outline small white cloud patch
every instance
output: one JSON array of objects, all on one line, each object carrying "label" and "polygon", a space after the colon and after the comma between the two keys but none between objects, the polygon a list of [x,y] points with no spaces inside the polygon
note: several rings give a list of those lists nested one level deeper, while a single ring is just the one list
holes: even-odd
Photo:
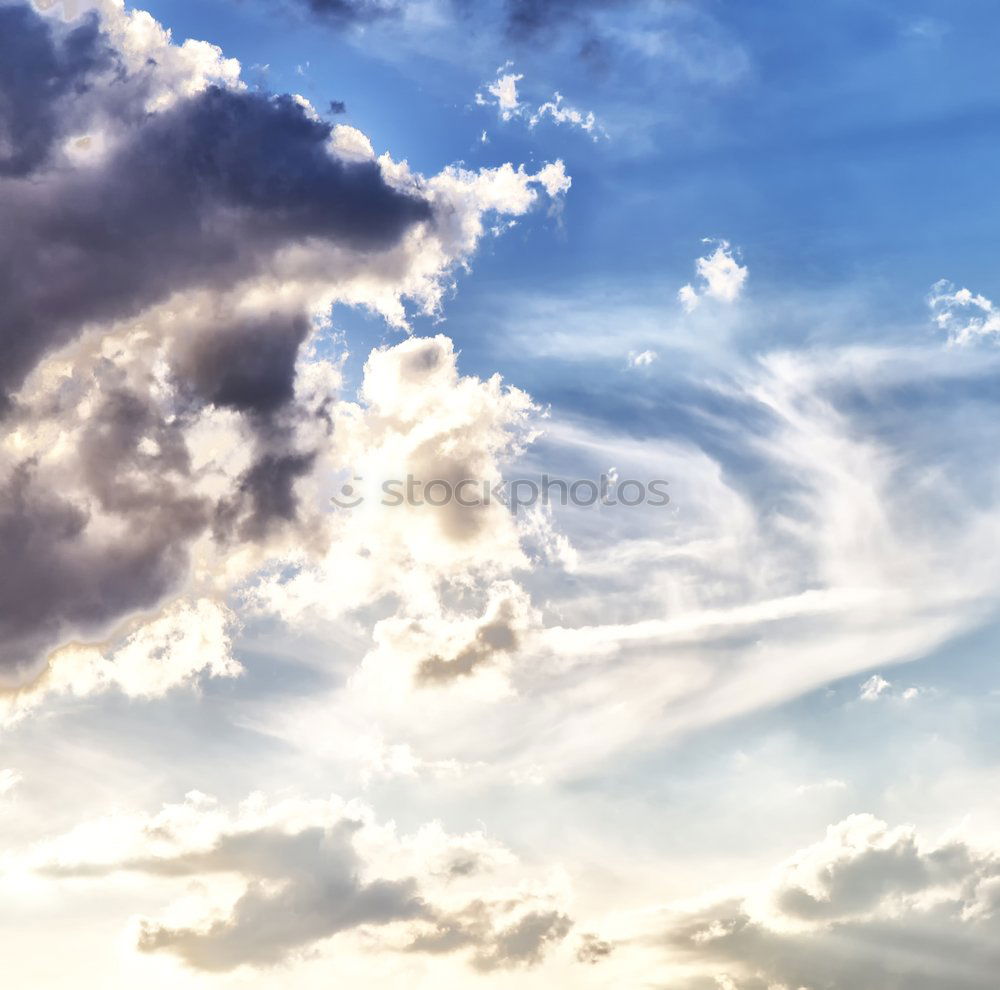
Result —
[{"label": "small white cloud patch", "polygon": [[860,699],[864,701],[875,701],[880,697],[891,687],[891,683],[879,675],[874,675],[862,685],[860,692]]},{"label": "small white cloud patch", "polygon": [[523,105],[519,99],[517,84],[524,78],[522,74],[506,71],[512,67],[512,63],[508,62],[498,68],[496,79],[486,87],[489,97],[485,96],[480,92],[476,94],[475,101],[479,106],[493,105],[497,106],[502,120],[509,120],[523,111]]},{"label": "small white cloud patch", "polygon": [[630,352],[629,357],[629,365],[634,368],[647,367],[658,359],[658,354],[652,350],[645,350],[641,352]]},{"label": "small white cloud patch", "polygon": [[[546,118],[558,125],[566,124],[586,132],[596,141],[601,136],[608,137],[607,133],[593,111],[584,111],[566,103],[563,95],[557,90],[549,100],[542,102],[532,111],[528,102],[522,100],[518,91],[518,85],[524,78],[524,74],[510,71],[514,63],[509,61],[498,68],[496,78],[486,86],[486,92],[478,91],[475,96],[475,105],[497,107],[501,121],[510,121],[516,117],[527,118],[528,128],[533,129]],[[486,143],[486,131],[480,140]]]},{"label": "small white cloud patch", "polygon": [[966,288],[956,289],[952,283],[945,279],[935,283],[928,301],[934,323],[948,335],[948,344],[954,346],[968,346],[980,341],[988,339],[996,343],[1000,342],[1000,313],[991,300],[981,294],[975,294]]},{"label": "small white cloud patch", "polygon": [[678,298],[687,312],[691,312],[698,307],[703,299],[708,298],[729,304],[734,303],[740,296],[749,273],[748,267],[739,264],[737,258],[738,248],[735,252],[728,240],[713,241],[707,238],[704,243],[716,244],[715,251],[696,260],[696,269],[699,283],[697,287],[690,283],[683,286],[678,293]]}]

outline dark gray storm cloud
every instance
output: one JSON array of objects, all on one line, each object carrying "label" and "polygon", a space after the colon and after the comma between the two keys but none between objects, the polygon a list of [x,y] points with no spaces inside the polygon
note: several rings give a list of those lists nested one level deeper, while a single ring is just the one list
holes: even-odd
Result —
[{"label": "dark gray storm cloud", "polygon": [[[327,152],[330,125],[310,118],[294,99],[213,87],[162,112],[149,114],[129,130],[122,146],[103,167],[46,175],[40,162],[24,180],[0,181],[0,229],[8,232],[0,242],[0,389],[16,387],[45,352],[75,335],[86,322],[129,316],[181,289],[199,287],[223,289],[253,275],[279,245],[319,237],[366,252],[390,248],[412,224],[430,217],[428,204],[388,187],[375,162],[344,163]],[[49,112],[43,96],[40,112]]]},{"label": "dark gray storm cloud", "polygon": [[[9,430],[31,415],[31,398],[16,394],[45,355],[90,329],[114,321],[140,319],[149,308],[192,290],[217,299],[265,272],[283,248],[316,244],[335,245],[363,259],[393,248],[412,226],[432,218],[428,202],[390,187],[374,161],[347,162],[330,153],[331,125],[316,119],[291,97],[213,86],[168,104],[152,100],[161,68],[151,62],[130,71],[114,51],[95,14],[66,23],[22,3],[0,5],[0,418]],[[121,617],[156,606],[186,574],[188,543],[211,527],[221,540],[257,540],[296,516],[295,482],[310,471],[313,456],[289,447],[296,359],[312,316],[297,301],[278,312],[236,318],[230,305],[206,306],[175,331],[166,358],[177,395],[174,409],[160,408],[141,387],[127,386],[109,358],[73,373],[78,394],[98,385],[75,452],[73,484],[47,491],[35,461],[0,465],[0,686],[37,672],[47,652],[68,638],[102,634]],[[200,406],[230,409],[244,416],[260,450],[233,490],[211,506],[183,491],[190,471],[183,427]],[[93,124],[106,134],[106,151],[81,161],[65,149]]]},{"label": "dark gray storm cloud", "polygon": [[0,6],[0,176],[20,176],[28,174],[45,161],[61,129],[61,109],[68,95],[85,91],[93,77],[116,66],[116,57],[99,25],[96,15],[89,16],[78,26],[57,38],[48,24],[28,5]]},{"label": "dark gray storm cloud", "polygon": [[190,390],[192,397],[198,401],[243,412],[268,415],[287,405],[293,399],[295,366],[299,348],[309,332],[309,321],[303,313],[271,314],[252,317],[230,324],[213,327],[211,333],[199,334],[179,345],[173,368],[182,390]]},{"label": "dark gray storm cloud", "polygon": [[[128,512],[125,535],[113,541],[87,537],[88,512],[37,484],[32,463],[21,464],[0,488],[0,562],[0,682],[16,683],[35,668],[36,657],[60,643],[69,629],[79,634],[98,633],[106,623],[135,610],[154,606],[181,577],[187,564],[186,542],[205,525],[208,508],[194,499],[158,497]],[[107,492],[109,498],[126,498],[142,502],[141,492]]]},{"label": "dark gray storm cloud", "polygon": [[316,456],[311,453],[284,452],[280,453],[269,452],[261,455],[239,479],[235,496],[220,503],[215,522],[215,528],[218,538],[229,539],[235,534],[240,540],[254,540],[265,536],[274,525],[290,521],[296,517],[297,501],[294,489],[295,480],[309,473]]}]

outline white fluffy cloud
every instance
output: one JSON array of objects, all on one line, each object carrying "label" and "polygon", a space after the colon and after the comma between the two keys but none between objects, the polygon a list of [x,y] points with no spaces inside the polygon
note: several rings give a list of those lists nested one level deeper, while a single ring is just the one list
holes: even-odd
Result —
[{"label": "white fluffy cloud", "polygon": [[703,299],[708,298],[727,303],[734,303],[741,294],[749,273],[749,268],[740,265],[729,242],[725,240],[714,242],[708,239],[705,243],[715,243],[715,249],[712,253],[696,260],[696,269],[699,280],[698,285],[686,284],[678,291],[678,298],[687,312],[691,312],[698,307]]},{"label": "white fluffy cloud", "polygon": [[476,93],[476,104],[483,106],[492,104],[497,107],[502,120],[509,120],[514,116],[522,112],[523,106],[518,94],[518,83],[524,78],[523,74],[506,71],[511,68],[512,63],[508,62],[497,70],[497,75],[495,80],[487,85],[486,90],[492,100],[480,92]]},{"label": "white fluffy cloud", "polygon": [[966,288],[957,289],[954,285],[946,280],[941,280],[934,286],[928,301],[935,324],[947,334],[949,344],[961,347],[968,346],[980,341],[1000,342],[1000,313],[991,300],[980,294],[975,294]]}]

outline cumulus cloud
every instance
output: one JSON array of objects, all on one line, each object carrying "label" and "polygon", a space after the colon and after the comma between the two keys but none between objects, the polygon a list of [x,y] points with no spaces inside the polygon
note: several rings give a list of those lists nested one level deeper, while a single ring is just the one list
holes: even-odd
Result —
[{"label": "cumulus cloud", "polygon": [[964,347],[983,341],[1000,342],[1000,313],[991,300],[980,294],[975,294],[966,288],[957,289],[950,281],[942,280],[935,284],[928,299],[934,323],[947,334],[949,345]]},{"label": "cumulus cloud", "polygon": [[381,945],[404,952],[468,954],[471,965],[480,970],[533,965],[570,930],[570,918],[553,907],[542,908],[552,897],[541,891],[455,905],[469,881],[482,885],[474,876],[488,865],[518,867],[515,859],[480,833],[450,836],[430,825],[409,836],[398,836],[392,826],[379,825],[365,806],[339,800],[270,802],[255,794],[231,812],[203,794],[191,792],[182,804],[165,805],[156,815],[124,814],[87,822],[26,852],[17,862],[39,876],[57,879],[97,880],[113,873],[133,873],[168,881],[197,878],[203,897],[174,903],[168,910],[169,920],[139,919],[135,945],[141,953],[169,952],[193,969],[218,973],[242,966],[269,967],[290,959],[328,938],[362,929],[386,929]]},{"label": "cumulus cloud", "polygon": [[[512,576],[528,566],[521,525],[500,500],[489,497],[503,476],[503,466],[535,438],[540,411],[522,390],[505,385],[498,375],[485,380],[459,374],[453,342],[441,335],[431,338],[416,338],[372,352],[366,364],[359,403],[341,403],[331,411],[338,440],[317,470],[351,468],[350,484],[331,493],[346,507],[332,518],[329,544],[307,558],[297,549],[283,565],[254,582],[247,593],[250,606],[293,623],[311,615],[333,618],[359,606],[393,595],[397,604],[393,615],[375,624],[374,645],[358,673],[378,694],[392,697],[412,680],[426,684],[468,679],[483,672],[501,673],[535,618],[527,596]],[[433,481],[461,492],[461,498],[424,498],[424,486]],[[353,580],[345,584],[340,575],[350,568]]]},{"label": "cumulus cloud", "polygon": [[482,106],[493,105],[497,106],[501,120],[509,120],[514,116],[523,112],[524,107],[519,97],[517,84],[524,78],[524,75],[506,71],[513,65],[509,62],[497,69],[497,75],[495,80],[487,85],[486,90],[489,97],[478,91],[475,98],[477,104]]},{"label": "cumulus cloud", "polygon": [[1000,905],[1000,860],[993,850],[981,850],[958,838],[935,844],[922,839],[912,827],[892,828],[869,815],[857,815],[829,828],[824,840],[797,853],[778,868],[769,884],[743,898],[733,898],[672,917],[666,944],[680,959],[705,974],[684,985],[694,988],[726,986],[738,990],[763,990],[768,987],[860,987],[889,990],[903,986],[931,990],[942,986],[978,990],[992,986],[1000,959],[996,939]]},{"label": "cumulus cloud", "polygon": [[522,216],[543,197],[560,197],[571,184],[560,161],[531,173],[508,164],[476,172],[450,167],[429,179],[375,151],[360,130],[326,124],[303,99],[248,90],[239,82],[239,66],[202,41],[177,46],[152,18],[109,0],[76,21],[20,3],[3,6],[3,44],[34,55],[25,71],[0,73],[5,99],[4,168],[0,176],[0,226],[18,236],[0,237],[3,271],[0,334],[6,356],[0,376],[6,431],[0,446],[0,552],[8,565],[0,582],[0,684],[15,688],[40,676],[52,651],[71,641],[103,640],[118,623],[142,615],[151,622],[165,601],[178,594],[221,596],[267,561],[275,547],[324,529],[313,508],[305,521],[300,496],[330,445],[336,369],[309,356],[334,301],[367,307],[405,331],[407,304],[434,313],[487,230],[486,215]]},{"label": "cumulus cloud", "polygon": [[687,312],[691,312],[698,307],[703,299],[708,298],[727,303],[734,303],[740,296],[749,273],[748,267],[740,265],[737,259],[739,252],[734,252],[729,242],[724,239],[716,242],[706,241],[706,243],[715,243],[715,250],[710,254],[696,260],[696,269],[699,280],[698,285],[686,284],[678,291],[678,298]]}]

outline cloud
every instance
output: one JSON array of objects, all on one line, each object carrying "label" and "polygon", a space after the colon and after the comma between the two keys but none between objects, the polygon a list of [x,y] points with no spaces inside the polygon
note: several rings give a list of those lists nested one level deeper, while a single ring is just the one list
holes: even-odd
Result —
[{"label": "cloud", "polygon": [[483,665],[496,662],[499,657],[507,656],[518,649],[523,632],[532,622],[532,612],[526,596],[516,585],[508,582],[491,587],[490,600],[483,616],[475,625],[471,637],[450,657],[435,655],[420,661],[416,675],[419,682],[425,684],[439,683],[470,675]]},{"label": "cloud", "polygon": [[397,836],[392,826],[379,826],[368,809],[353,803],[288,799],[274,804],[255,794],[231,813],[203,793],[191,792],[182,804],[165,805],[156,815],[120,815],[81,824],[68,833],[35,846],[19,860],[39,877],[87,882],[115,873],[134,873],[159,881],[197,880],[202,897],[173,904],[169,921],[140,919],[135,944],[140,953],[171,953],[193,969],[219,973],[242,966],[269,967],[301,957],[304,951],[333,936],[362,929],[387,929],[382,946],[408,953],[468,953],[473,967],[482,970],[535,965],[568,931],[572,922],[560,910],[540,908],[547,895],[525,893],[451,906],[469,884],[483,885],[474,875],[488,864],[518,866],[511,856],[480,833],[450,836],[429,825],[411,836]]},{"label": "cloud", "polygon": [[60,133],[61,113],[74,96],[85,96],[96,77],[114,72],[119,65],[95,14],[87,15],[78,26],[55,35],[50,24],[37,15],[29,5],[0,6],[0,90],[4,95],[4,140],[0,150],[0,177],[22,177],[30,174],[48,158]]},{"label": "cloud", "polygon": [[608,958],[615,949],[614,943],[602,939],[591,933],[582,935],[576,955],[577,962],[594,965]]},{"label": "cloud", "polygon": [[875,674],[861,686],[860,695],[861,700],[868,701],[874,701],[884,694],[886,690],[890,688],[890,683],[879,675]]},{"label": "cloud", "polygon": [[876,673],[861,685],[859,696],[861,701],[874,702],[890,698],[908,703],[920,696],[921,690],[916,687],[909,687],[901,691],[895,690],[892,683]]},{"label": "cloud", "polygon": [[740,296],[749,272],[748,268],[739,264],[728,241],[720,240],[711,254],[697,259],[696,270],[701,283],[698,288],[688,283],[679,290],[678,297],[687,312],[691,312],[698,307],[704,298],[708,298],[727,303],[734,303]]},{"label": "cloud", "polygon": [[760,990],[772,986],[804,987],[823,986],[890,990],[903,986],[928,990],[944,986],[973,990],[992,986],[1000,958],[996,946],[1000,884],[1000,860],[992,850],[981,851],[958,838],[935,845],[923,841],[912,827],[891,828],[869,815],[857,815],[829,828],[824,840],[796,854],[779,867],[770,883],[744,898],[734,898],[672,917],[666,944],[677,959],[705,974],[684,985],[693,988],[724,986],[739,990]]},{"label": "cloud", "polygon": [[497,69],[496,79],[486,86],[486,94],[480,91],[475,94],[475,103],[479,106],[496,106],[501,121],[509,121],[516,118],[525,118],[529,128],[533,129],[546,119],[557,125],[567,124],[591,135],[595,141],[607,134],[592,111],[582,111],[565,103],[563,95],[556,91],[551,99],[540,104],[533,110],[528,102],[521,99],[517,85],[524,79],[524,74],[510,71],[514,63],[508,61]]},{"label": "cloud", "polygon": [[547,116],[554,123],[558,125],[565,124],[578,128],[592,135],[596,142],[600,133],[606,135],[592,111],[583,112],[574,107],[565,104],[563,95],[556,91],[551,100],[541,104],[529,119],[529,127],[533,128]]},{"label": "cloud", "polygon": [[[144,119],[128,133],[101,168],[35,176],[28,194],[0,199],[4,220],[22,231],[17,247],[10,242],[0,245],[8,274],[3,306],[4,343],[9,352],[2,384],[16,388],[46,350],[65,342],[90,321],[126,318],[183,289],[208,288],[219,292],[252,277],[281,247],[308,238],[328,240],[359,251],[381,251],[397,243],[410,226],[431,216],[428,204],[387,184],[376,163],[344,163],[327,152],[330,126],[311,119],[295,100],[215,87]],[[60,244],[60,252],[44,250],[52,242]]]},{"label": "cloud", "polygon": [[508,164],[475,172],[452,167],[428,178],[383,155],[357,129],[323,122],[304,99],[247,90],[239,80],[239,65],[202,41],[175,45],[150,15],[109,3],[74,22],[20,3],[0,8],[7,27],[2,42],[33,53],[32,68],[0,75],[4,105],[13,107],[0,183],[0,228],[18,235],[0,236],[0,340],[6,355],[0,375],[6,431],[0,446],[0,552],[9,565],[0,581],[0,685],[15,689],[43,674],[49,654],[71,641],[100,641],[125,621],[151,620],[171,597],[220,597],[296,539],[307,544],[324,525],[300,498],[331,444],[330,407],[339,381],[332,363],[315,359],[313,346],[335,301],[368,308],[407,330],[407,304],[433,314],[487,231],[487,215],[520,216],[571,185],[561,161],[545,164],[534,174]]},{"label": "cloud", "polygon": [[[151,860],[131,867],[146,872],[166,871],[176,876],[235,871],[253,878],[226,918],[204,927],[174,927],[154,922],[143,923],[137,944],[142,952],[167,951],[177,955],[193,968],[211,971],[229,970],[241,965],[274,965],[299,947],[361,925],[380,925],[419,917],[427,912],[412,880],[363,882],[358,876],[359,864],[350,840],[356,824],[350,821],[323,828],[308,828],[291,835],[278,830],[222,835],[208,852],[181,855],[167,861]],[[284,885],[278,892],[269,892],[266,881],[281,881]]]},{"label": "cloud", "polygon": [[938,327],[948,335],[948,343],[953,346],[966,347],[981,341],[1000,342],[1000,313],[989,299],[980,294],[974,294],[967,288],[956,289],[954,285],[946,280],[941,280],[935,284],[928,299],[933,318]]},{"label": "cloud", "polygon": [[473,946],[472,965],[481,972],[535,965],[540,962],[548,948],[564,939],[572,927],[571,918],[557,911],[529,911],[506,927],[497,927],[494,919],[495,905],[476,901],[438,923],[432,931],[421,934],[407,946],[407,951],[434,954],[451,952]]},{"label": "cloud", "polygon": [[512,66],[509,62],[497,69],[497,76],[495,80],[487,85],[487,93],[493,98],[492,100],[477,91],[475,99],[478,106],[494,105],[498,108],[501,119],[507,121],[524,111],[524,106],[519,98],[517,84],[524,78],[523,74],[504,71]]},{"label": "cloud", "polygon": [[639,352],[629,352],[629,365],[634,368],[647,367],[658,359],[658,353],[652,350],[646,350]]},{"label": "cloud", "polygon": [[[311,615],[337,616],[352,608],[393,595],[399,603],[394,616],[375,626],[375,642],[386,636],[386,677],[397,683],[412,662],[411,676],[424,660],[437,656],[444,665],[461,656],[468,673],[483,666],[488,657],[506,652],[496,638],[509,622],[508,643],[527,618],[527,602],[509,578],[514,570],[528,567],[517,523],[503,503],[483,498],[482,486],[494,486],[502,479],[502,465],[533,440],[540,411],[523,391],[505,385],[498,375],[486,380],[461,375],[452,341],[442,335],[413,339],[372,352],[366,363],[359,404],[342,403],[331,410],[337,444],[324,451],[316,472],[342,472],[350,464],[352,488],[363,500],[332,518],[329,539],[306,558],[298,548],[282,572],[264,574],[247,593],[251,606],[296,624]],[[437,479],[455,486],[469,478],[477,496],[434,505],[421,498],[404,499],[407,478],[421,485]],[[491,589],[482,610],[452,629],[451,611],[443,605],[450,592],[480,587]],[[398,637],[408,640],[406,648],[388,647]],[[346,584],[341,576],[349,566],[354,579]],[[382,666],[372,655],[371,671]]]},{"label": "cloud", "polygon": [[126,697],[147,699],[159,697],[179,686],[194,684],[201,677],[236,677],[243,669],[232,653],[232,638],[238,623],[234,615],[226,606],[207,599],[173,601],[152,619],[136,623],[102,645],[67,645],[53,654],[43,675],[19,690],[0,696],[0,726],[14,723],[38,708],[47,699],[60,696],[84,697],[112,689],[120,690]]}]

